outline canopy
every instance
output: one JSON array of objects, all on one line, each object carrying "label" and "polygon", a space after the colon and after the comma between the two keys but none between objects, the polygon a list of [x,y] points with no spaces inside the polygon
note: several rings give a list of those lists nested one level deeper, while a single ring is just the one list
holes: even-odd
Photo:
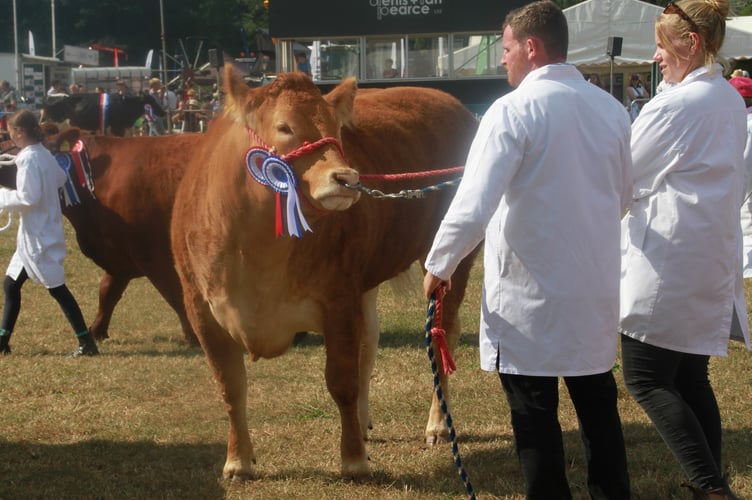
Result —
[{"label": "canopy", "polygon": [[[614,57],[614,64],[650,64],[655,50],[655,20],[663,12],[663,7],[636,0],[588,0],[564,10],[569,26],[569,43],[568,62],[577,65],[590,65],[610,63],[610,57],[606,52],[609,37],[622,37],[621,55]],[[728,20],[726,38],[720,54],[724,58],[733,59],[752,58],[752,17],[738,17]]]}]

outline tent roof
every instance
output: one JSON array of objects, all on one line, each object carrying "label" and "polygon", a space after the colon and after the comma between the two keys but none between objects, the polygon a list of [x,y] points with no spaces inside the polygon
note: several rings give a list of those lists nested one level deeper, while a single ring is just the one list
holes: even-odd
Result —
[{"label": "tent roof", "polygon": [[[610,63],[610,58],[606,52],[609,37],[622,37],[621,55],[614,57],[614,64],[650,64],[655,50],[655,21],[664,8],[638,0],[588,0],[564,10],[569,27],[569,43],[568,62],[577,65],[590,65]],[[752,58],[752,17],[739,17],[728,20],[726,38],[720,56],[730,59]]]},{"label": "tent roof", "polygon": [[720,54],[722,56],[729,59],[748,59],[752,58],[752,16],[741,16],[728,19],[726,25],[726,36]]}]

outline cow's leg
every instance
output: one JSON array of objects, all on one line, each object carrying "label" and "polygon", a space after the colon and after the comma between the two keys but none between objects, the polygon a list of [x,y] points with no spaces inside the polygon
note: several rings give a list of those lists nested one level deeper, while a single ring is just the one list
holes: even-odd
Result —
[{"label": "cow's leg", "polygon": [[[454,353],[455,348],[459,341],[461,330],[459,311],[460,306],[464,298],[466,288],[475,256],[478,251],[477,247],[469,256],[464,259],[452,276],[452,290],[445,295],[443,303],[442,326],[445,330],[447,342],[450,352]],[[425,433],[426,445],[431,446],[439,442],[445,442],[449,440],[449,433],[441,407],[435,390],[434,390]],[[441,357],[434,344],[434,351],[443,397],[448,407],[449,401],[448,378],[444,372]]]},{"label": "cow's leg", "polygon": [[247,421],[247,380],[244,359],[244,350],[228,336],[217,327],[204,341],[203,346],[221,392],[229,418],[229,429],[226,461],[223,470],[223,477],[230,479],[250,479],[252,474],[251,467],[256,461]]},{"label": "cow's leg", "polygon": [[175,312],[179,319],[183,333],[185,342],[191,346],[198,346],[199,342],[187,317],[183,299],[182,290],[177,275],[166,277],[162,277],[164,273],[156,270],[146,274],[156,277],[161,277],[157,280],[149,279],[160,294]]},{"label": "cow's leg", "polygon": [[359,379],[359,357],[363,327],[360,306],[344,299],[336,302],[339,307],[333,307],[328,311],[324,331],[324,337],[326,349],[326,363],[325,376],[328,389],[339,409],[341,420],[341,439],[340,446],[342,475],[348,477],[362,477],[370,475],[364,440],[360,424],[358,403]]},{"label": "cow's leg", "polygon": [[[212,317],[207,304],[199,299],[191,302],[192,306],[186,306],[191,323],[194,327],[223,398],[229,418],[229,429],[226,460],[223,470],[223,476],[227,479],[241,480],[252,478],[251,465],[256,462],[247,421],[247,378],[244,360],[245,350],[230,337]],[[190,300],[186,294],[186,305]],[[200,312],[192,315],[191,310]]]},{"label": "cow's leg", "polygon": [[89,328],[94,338],[101,340],[109,337],[108,332],[111,319],[115,308],[122,296],[130,281],[130,278],[119,276],[114,276],[105,271],[100,279],[99,290],[99,302],[96,316]]},{"label": "cow's leg", "polygon": [[362,298],[364,321],[364,332],[361,346],[358,406],[361,429],[364,438],[367,438],[368,429],[372,429],[372,423],[369,412],[369,401],[370,381],[375,364],[380,334],[380,327],[377,310],[378,287],[365,293]]}]

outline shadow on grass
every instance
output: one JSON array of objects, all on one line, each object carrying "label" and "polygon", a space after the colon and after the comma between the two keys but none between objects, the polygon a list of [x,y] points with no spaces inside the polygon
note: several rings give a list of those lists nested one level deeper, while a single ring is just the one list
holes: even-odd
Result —
[{"label": "shadow on grass", "polygon": [[[379,343],[379,348],[389,348],[398,349],[406,347],[423,347],[425,339],[425,329],[416,328],[414,331],[407,331],[403,330],[395,331],[383,331],[380,336]],[[301,348],[318,347],[324,345],[323,336],[313,333],[309,333],[296,340],[294,347]],[[478,347],[478,332],[473,333],[462,333],[460,337],[459,345],[462,346]]]},{"label": "shadow on grass", "polygon": [[159,444],[151,442],[133,442],[88,441],[70,444],[41,444],[0,441],[0,498],[164,498],[221,498],[225,496],[220,480],[225,448],[225,444]]},{"label": "shadow on grass", "polygon": [[[97,440],[70,444],[42,444],[0,441],[0,498],[197,498],[208,499],[225,498],[227,485],[220,479],[225,450],[224,443],[194,444],[161,444],[150,442],[114,442]],[[256,480],[277,483],[289,493],[290,481],[308,481],[312,478],[331,484],[365,485],[383,487],[385,491],[408,491],[439,497],[466,494],[466,487],[459,477],[449,443],[425,451],[434,455],[426,468],[418,472],[390,473],[379,467],[378,451],[373,449],[372,478],[361,481],[349,481],[330,471],[311,467],[281,467],[271,474],[261,474]],[[459,436],[461,459],[475,492],[482,496],[519,497],[525,493],[511,435],[468,434]],[[684,477],[651,425],[630,424],[624,427],[634,498],[680,497],[684,493],[678,485]],[[578,431],[566,431],[564,435],[569,482],[574,498],[587,498],[587,472]],[[744,473],[752,464],[752,458],[747,451],[752,444],[749,429],[725,431],[726,455],[735,470]]]}]

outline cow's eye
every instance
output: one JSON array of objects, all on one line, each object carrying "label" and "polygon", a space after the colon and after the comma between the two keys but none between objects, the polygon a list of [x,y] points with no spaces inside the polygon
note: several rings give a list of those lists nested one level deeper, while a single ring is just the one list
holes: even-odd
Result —
[{"label": "cow's eye", "polygon": [[278,125],[277,130],[279,133],[288,135],[292,135],[292,130],[290,126],[286,124],[281,124],[283,125]]}]

